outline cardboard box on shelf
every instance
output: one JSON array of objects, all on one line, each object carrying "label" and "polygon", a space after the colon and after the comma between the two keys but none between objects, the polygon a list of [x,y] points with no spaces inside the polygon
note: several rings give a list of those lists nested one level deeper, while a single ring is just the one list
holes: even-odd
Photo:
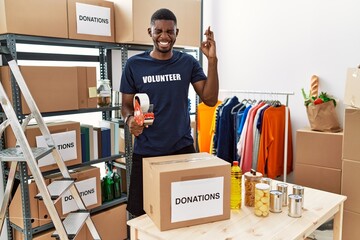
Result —
[{"label": "cardboard box on shelf", "polygon": [[115,42],[120,43],[149,44],[152,45],[152,40],[147,31],[150,26],[150,18],[155,11],[161,8],[167,8],[174,12],[177,18],[177,26],[180,30],[176,42],[176,46],[199,47],[201,42],[201,3],[197,0],[183,0],[180,5],[177,1],[159,0],[151,0],[147,1],[139,0],[109,0],[115,3],[115,9],[116,35]]},{"label": "cardboard box on shelf", "polygon": [[[81,152],[80,127],[80,123],[72,121],[61,121],[55,122],[47,123],[49,130],[52,135],[57,146],[67,166],[71,166],[73,165],[80,164],[82,159]],[[39,129],[38,125],[30,125],[26,127],[25,133],[30,147],[44,146],[44,139]],[[39,167],[42,172],[51,170],[58,169],[58,166],[55,161],[50,154],[40,159],[38,162]],[[16,140],[11,128],[6,128],[5,134],[5,145],[7,148],[15,146]]]},{"label": "cardboard box on shelf", "polygon": [[105,42],[115,42],[115,32],[114,9],[114,5],[112,2],[100,0],[67,0],[68,18],[68,22],[69,38],[72,39],[87,40]]},{"label": "cardboard box on shelf", "polygon": [[[24,228],[24,212],[22,202],[22,198],[21,187],[19,184],[12,199],[9,206],[9,215],[10,221],[21,228]],[[31,224],[32,228],[39,226],[38,204],[38,200],[34,198],[37,194],[38,192],[37,187],[34,180],[29,180],[28,186],[29,192],[29,200],[31,219]],[[25,184],[27,183],[22,183]]]},{"label": "cardboard box on shelf", "polygon": [[301,129],[296,131],[296,153],[295,158],[296,164],[307,164],[321,167],[325,167],[338,169],[342,169],[342,148],[343,132],[336,133],[324,132],[313,131],[309,129]]},{"label": "cardboard box on shelf", "polygon": [[78,92],[78,97],[79,109],[90,108],[96,108],[97,106],[97,89],[96,72],[96,68],[94,67],[77,67]]},{"label": "cardboard box on shelf", "polygon": [[[74,110],[79,109],[78,94],[77,67],[60,67],[38,66],[19,66],[20,70],[23,76],[31,94],[41,113],[48,112]],[[0,67],[1,74],[0,79],[9,98],[12,102],[11,73],[10,67]],[[31,113],[22,94],[21,95],[22,114],[26,114]]]},{"label": "cardboard box on shelf", "polygon": [[350,211],[360,214],[360,192],[359,188],[356,187],[356,182],[357,184],[360,180],[360,174],[359,176],[360,168],[360,162],[344,159],[343,162],[342,185],[342,189],[341,194],[347,196],[347,199],[344,204],[344,209]]},{"label": "cardboard box on shelf", "polygon": [[0,34],[10,33],[15,34],[39,36],[51,37],[68,38],[67,15],[67,5],[66,0],[59,0],[55,1],[47,0],[32,0],[30,5],[28,0],[0,0]]},{"label": "cardboard box on shelf", "polygon": [[188,154],[158,157],[148,158],[144,158],[143,163],[144,205],[144,210],[154,222],[157,227],[161,230],[166,230],[226,219],[230,218],[230,163],[207,153],[197,153],[193,154]]},{"label": "cardboard box on shelf", "polygon": [[345,109],[344,122],[344,137],[343,141],[342,158],[344,159],[358,161],[360,162],[360,144],[359,146],[360,138],[360,124],[359,126],[360,118],[360,109],[354,108],[350,108],[350,107]]},{"label": "cardboard box on shelf", "polygon": [[[100,177],[100,169],[96,167],[90,166],[85,166],[71,170],[71,178],[77,179],[75,183],[87,209],[92,209],[97,207],[102,204],[101,192]],[[74,199],[69,191],[66,193],[64,193],[61,199],[54,204],[57,210],[59,215],[63,218],[70,212],[76,211],[78,209]],[[44,218],[49,215],[45,205],[39,205],[39,214],[40,218]],[[45,177],[50,183],[54,181],[62,178],[62,174],[58,173],[56,174],[49,175]]]},{"label": "cardboard box on shelf", "polygon": [[341,170],[339,169],[321,167],[312,165],[304,164],[295,164],[294,173],[294,183],[300,185],[321,190],[338,194],[342,193],[341,192]]},{"label": "cardboard box on shelf", "polygon": [[[98,232],[102,240],[114,240],[112,239],[122,240],[127,239],[127,226],[126,222],[127,218],[126,208],[126,204],[122,204],[95,214],[91,217]],[[87,239],[92,239],[91,234],[87,227],[83,227],[86,229],[86,235]]]}]

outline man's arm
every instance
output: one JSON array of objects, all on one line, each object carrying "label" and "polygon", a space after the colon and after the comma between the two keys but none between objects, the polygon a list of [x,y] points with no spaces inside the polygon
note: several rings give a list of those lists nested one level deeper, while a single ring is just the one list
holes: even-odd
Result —
[{"label": "man's arm", "polygon": [[199,81],[193,84],[194,88],[196,92],[204,103],[209,106],[215,106],[218,100],[219,85],[217,65],[218,61],[216,53],[216,46],[213,33],[209,28],[205,32],[206,39],[201,45],[201,50],[203,54],[207,57],[208,61],[208,72],[206,81]]}]

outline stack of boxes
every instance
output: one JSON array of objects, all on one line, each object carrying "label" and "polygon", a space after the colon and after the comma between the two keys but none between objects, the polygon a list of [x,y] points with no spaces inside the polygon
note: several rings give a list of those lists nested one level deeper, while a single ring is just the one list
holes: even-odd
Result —
[{"label": "stack of boxes", "polygon": [[344,127],[344,136],[342,158],[343,169],[341,194],[347,196],[344,206],[343,231],[343,240],[349,240],[358,239],[360,235],[360,189],[357,185],[360,181],[360,124],[360,109],[356,108],[348,108],[345,110]]},{"label": "stack of boxes", "polygon": [[294,176],[294,183],[305,186],[339,194],[341,193],[342,155],[342,148],[343,134],[342,132],[336,133],[313,131],[309,129],[301,129],[296,131],[296,146]]}]

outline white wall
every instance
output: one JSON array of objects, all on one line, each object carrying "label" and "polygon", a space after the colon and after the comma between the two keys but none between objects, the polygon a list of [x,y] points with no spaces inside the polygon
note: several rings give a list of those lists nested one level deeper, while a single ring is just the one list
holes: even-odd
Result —
[{"label": "white wall", "polygon": [[342,125],[344,108],[342,101],[344,95],[346,71],[348,67],[357,67],[360,62],[360,30],[358,24],[360,20],[360,1],[356,0],[228,0],[203,0],[204,6],[204,27],[211,25],[215,35],[217,46],[219,62],[220,88],[231,90],[249,90],[279,92],[295,92],[289,99],[294,142],[296,130],[305,126],[309,126],[301,92],[301,88],[305,88],[306,92],[310,90],[310,81],[312,74],[320,77],[320,91],[325,91],[339,99],[340,103],[336,109]]}]

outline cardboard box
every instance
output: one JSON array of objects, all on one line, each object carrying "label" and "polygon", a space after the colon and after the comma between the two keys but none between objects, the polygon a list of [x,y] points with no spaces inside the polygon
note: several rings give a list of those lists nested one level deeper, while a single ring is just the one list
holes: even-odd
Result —
[{"label": "cardboard box", "polygon": [[193,154],[188,154],[158,157],[148,158],[143,159],[144,208],[145,211],[160,230],[166,230],[210,222],[227,219],[230,219],[230,180],[231,166],[228,162],[207,153],[197,153]]},{"label": "cardboard box", "polygon": [[58,0],[54,1],[48,0],[32,0],[30,5],[28,0],[0,0],[0,34],[10,33],[17,34],[40,36],[64,38],[68,38],[67,17],[67,5],[66,0]]},{"label": "cardboard box", "polygon": [[[95,214],[91,216],[95,226],[102,240],[122,240],[127,239],[127,227],[126,220],[127,222],[126,204],[121,204],[110,209],[106,209],[106,210]],[[85,227],[86,231],[86,239],[93,239],[90,232],[87,227]]]},{"label": "cardboard box", "polygon": [[[37,66],[20,66],[20,70],[23,76],[31,94],[41,113],[48,112],[76,110],[79,108],[78,96],[78,92],[77,69],[74,67],[59,67]],[[11,74],[10,67],[0,67],[1,75],[1,81],[10,100],[12,102]],[[21,99],[22,113],[25,114],[31,113],[21,93]]]},{"label": "cardboard box", "polygon": [[152,45],[153,43],[151,38],[148,34],[147,30],[150,26],[150,20],[153,13],[160,8],[167,8],[174,12],[177,18],[177,26],[179,29],[179,34],[176,41],[176,46],[182,46],[199,47],[201,42],[201,2],[197,0],[183,0],[180,5],[178,1],[158,0],[150,0],[146,1],[140,0],[111,0],[115,5],[115,9],[116,35],[115,42],[120,43],[148,44]]},{"label": "cardboard box", "polygon": [[[40,234],[33,235],[33,240],[47,240],[56,239],[50,236],[57,230],[53,229],[51,229],[44,232],[38,233]],[[77,236],[73,239],[76,240],[86,240],[86,232],[84,227],[83,229],[81,229]],[[20,231],[14,230],[13,232],[13,236],[14,240],[23,240],[25,239],[24,236]]]},{"label": "cardboard box", "polygon": [[343,162],[342,186],[342,190],[341,194],[347,196],[347,199],[344,204],[344,209],[350,211],[360,214],[360,189],[356,186],[358,185],[356,184],[360,182],[360,162],[356,161],[348,160],[344,159]]},{"label": "cardboard box", "polygon": [[96,68],[94,67],[77,67],[78,92],[78,97],[79,97],[78,101],[79,105],[78,107],[79,109],[90,108],[96,108],[97,106],[97,89],[96,72]]},{"label": "cardboard box", "polygon": [[345,240],[351,240],[358,239],[360,235],[360,227],[359,229],[360,223],[360,214],[349,211],[344,210],[343,215],[342,239]]},{"label": "cardboard box", "polygon": [[296,153],[295,158],[296,164],[308,164],[321,167],[325,167],[338,169],[342,169],[342,146],[343,134],[342,132],[338,133],[323,132],[313,131],[309,129],[301,129],[296,131]]},{"label": "cardboard box", "polygon": [[[58,146],[58,147],[66,165],[69,166],[80,164],[82,159],[81,152],[80,127],[80,123],[72,121],[62,121],[58,122],[52,122],[47,124],[49,130],[53,137],[55,142]],[[25,133],[30,147],[37,147],[37,137],[42,135],[38,126],[39,125],[30,125],[26,128]],[[42,172],[58,169],[58,165],[51,160],[52,155],[48,155],[38,161],[38,164]],[[11,128],[6,128],[5,135],[6,133],[5,140],[6,140],[5,145],[7,148],[15,146],[16,140]]]},{"label": "cardboard box", "polygon": [[343,145],[342,158],[345,159],[349,160],[360,161],[360,124],[359,126],[360,118],[360,109],[352,108],[346,108],[345,110],[344,123],[344,134]]},{"label": "cardboard box", "polygon": [[[9,207],[9,213],[10,221],[21,228],[24,228],[24,212],[22,202],[22,197],[21,188],[20,184],[19,184],[11,201]],[[30,208],[31,220],[31,224],[32,228],[39,226],[38,204],[38,200],[34,198],[37,194],[38,192],[37,187],[34,180],[29,180],[28,188],[29,190],[29,196],[28,196]]]},{"label": "cardboard box", "polygon": [[359,108],[360,106],[360,91],[359,93],[360,85],[360,69],[356,68],[348,68],[347,71],[347,76],[345,86],[344,103],[349,106]]},{"label": "cardboard box", "polygon": [[114,5],[112,2],[100,0],[67,0],[68,14],[68,22],[69,38],[72,39],[88,40],[104,42],[115,42],[115,34]]},{"label": "cardboard box", "polygon": [[294,175],[294,183],[300,185],[321,190],[338,194],[342,193],[341,192],[341,170],[339,169],[327,168],[304,164],[295,164]]},{"label": "cardboard box", "polygon": [[[71,178],[77,179],[75,183],[87,209],[92,209],[102,205],[102,200],[101,196],[100,173],[100,169],[96,167],[90,166],[84,166],[71,171]],[[67,192],[62,196],[63,197],[54,204],[61,218],[65,218],[69,212],[75,211],[78,209],[76,204],[72,197],[71,193]],[[44,205],[39,205],[39,214],[40,218],[44,218],[48,215],[48,211]],[[62,174],[58,173],[56,174],[49,175],[45,177],[51,182],[58,179],[62,178]]]}]

